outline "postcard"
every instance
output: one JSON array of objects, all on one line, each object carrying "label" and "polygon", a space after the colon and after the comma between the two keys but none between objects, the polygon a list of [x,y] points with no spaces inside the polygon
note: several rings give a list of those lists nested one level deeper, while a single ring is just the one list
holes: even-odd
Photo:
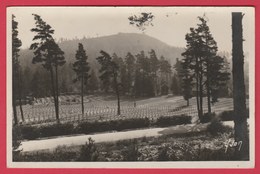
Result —
[{"label": "postcard", "polygon": [[13,6],[7,8],[7,167],[14,168],[254,168],[255,162],[255,9],[251,7],[233,7],[129,6],[87,6],[57,6],[53,7],[41,6]]}]

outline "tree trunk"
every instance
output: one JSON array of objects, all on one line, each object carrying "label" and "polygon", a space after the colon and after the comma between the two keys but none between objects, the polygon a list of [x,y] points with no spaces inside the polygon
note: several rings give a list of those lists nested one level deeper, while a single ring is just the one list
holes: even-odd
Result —
[{"label": "tree trunk", "polygon": [[18,70],[18,86],[17,84],[18,88],[19,102],[19,106],[22,120],[24,123],[24,116],[23,111],[21,97],[22,99],[21,94],[21,88],[22,90],[21,85],[21,72],[22,71]]},{"label": "tree trunk", "polygon": [[120,102],[120,97],[118,89],[117,91],[117,95],[118,105],[118,109],[117,114],[120,115],[121,115]]},{"label": "tree trunk", "polygon": [[200,104],[200,108],[199,117],[202,118],[203,114],[203,77],[202,72],[198,75],[200,76],[199,79],[199,92]]},{"label": "tree trunk", "polygon": [[84,117],[84,77],[82,72],[81,83],[81,98],[82,112],[82,117]]},{"label": "tree trunk", "polygon": [[242,144],[241,149],[236,149],[236,154],[238,159],[241,160],[248,160],[249,158],[249,139],[247,130],[247,126],[246,103],[245,93],[244,74],[244,60],[243,49],[242,22],[242,18],[243,16],[241,12],[233,12],[232,15],[232,60],[233,88],[233,93],[234,109],[235,117],[234,115],[234,120],[235,126],[234,124],[235,134],[235,141],[238,142],[242,142]]},{"label": "tree trunk", "polygon": [[57,108],[56,95],[54,83],[55,83],[54,80],[54,76],[52,66],[50,69],[51,80],[52,92],[52,94],[54,99],[54,103],[56,116],[57,123],[59,123],[59,115],[57,111],[58,111]]},{"label": "tree trunk", "polygon": [[[58,76],[58,66],[55,66],[55,70],[56,72],[55,73],[56,77],[55,81],[56,79],[56,107],[57,109],[56,108],[57,112],[56,110],[58,117],[59,118],[59,91]],[[59,124],[60,120],[58,119],[59,120],[57,120]]]},{"label": "tree trunk", "polygon": [[[16,102],[16,86],[15,88],[16,84],[16,79],[15,68],[13,64],[12,69],[12,103],[13,111],[14,121],[14,125],[17,125],[18,123],[17,113]],[[14,62],[13,63],[14,65]]]},{"label": "tree trunk", "polygon": [[14,89],[13,91],[12,98],[13,111],[14,121],[14,125],[17,125],[18,123],[17,113],[16,104],[16,98],[14,93]]},{"label": "tree trunk", "polygon": [[118,107],[117,111],[117,115],[121,115],[120,102],[120,95],[118,86],[117,77],[117,76],[114,72],[114,82],[117,98]]},{"label": "tree trunk", "polygon": [[196,72],[195,70],[196,76],[196,96],[197,110],[199,119],[201,120],[200,113],[200,107],[199,92],[199,80],[198,65],[198,58],[196,58]]},{"label": "tree trunk", "polygon": [[209,74],[209,66],[207,61],[207,75],[206,86],[207,90],[206,88],[207,92],[207,100],[208,110],[208,114],[211,114],[211,104],[210,89],[210,81],[209,77],[210,79]]}]

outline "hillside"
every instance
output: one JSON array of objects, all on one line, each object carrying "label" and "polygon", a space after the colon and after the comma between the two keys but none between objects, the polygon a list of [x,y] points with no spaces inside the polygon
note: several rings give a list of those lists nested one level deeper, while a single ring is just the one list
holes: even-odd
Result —
[{"label": "hillside", "polygon": [[[100,50],[103,50],[111,54],[114,53],[123,58],[124,58],[128,51],[135,55],[141,51],[144,50],[147,55],[151,48],[155,50],[158,57],[163,56],[173,64],[175,63],[177,57],[181,57],[181,53],[182,53],[184,49],[170,46],[163,42],[159,40],[144,34],[128,33],[119,33],[119,34],[94,38],[86,38],[70,40],[62,40],[58,43],[61,48],[65,53],[65,58],[68,63],[74,62],[75,56],[76,51],[79,43],[83,44],[85,48],[91,64],[95,66],[96,63],[95,58],[99,56]],[[33,51],[26,49],[20,51],[20,58],[22,66],[30,65],[33,55]]]}]

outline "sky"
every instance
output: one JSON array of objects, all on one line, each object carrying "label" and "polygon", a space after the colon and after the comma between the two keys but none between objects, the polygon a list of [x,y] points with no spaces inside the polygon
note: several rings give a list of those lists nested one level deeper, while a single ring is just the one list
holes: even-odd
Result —
[{"label": "sky", "polygon": [[[97,37],[115,34],[120,32],[127,33],[142,33],[158,39],[172,46],[182,47],[186,46],[185,36],[189,31],[191,27],[195,27],[199,23],[198,16],[202,16],[205,14],[208,20],[208,24],[211,32],[218,45],[219,50],[231,52],[232,50],[231,12],[243,12],[245,15],[243,19],[244,52],[250,52],[254,46],[254,8],[250,7],[8,7],[8,15],[9,27],[11,22],[11,14],[15,14],[18,25],[19,37],[23,42],[22,48],[28,48],[32,42],[32,39],[34,35],[30,30],[35,26],[35,22],[31,13],[39,14],[55,31],[54,36],[55,39],[66,38],[68,39],[88,37]],[[153,26],[148,26],[144,32],[129,24],[128,16],[138,15],[142,12],[151,12],[155,17],[153,20]]]}]

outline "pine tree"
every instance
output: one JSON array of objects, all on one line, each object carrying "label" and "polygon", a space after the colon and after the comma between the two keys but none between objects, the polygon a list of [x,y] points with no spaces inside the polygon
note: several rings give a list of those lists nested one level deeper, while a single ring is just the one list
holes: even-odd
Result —
[{"label": "pine tree", "polygon": [[93,92],[99,89],[98,80],[95,72],[92,68],[89,81],[89,90]]},{"label": "pine tree", "polygon": [[82,112],[82,116],[84,116],[84,84],[86,88],[88,82],[89,76],[88,72],[90,68],[89,68],[87,60],[88,56],[87,58],[86,51],[85,51],[83,46],[80,42],[78,45],[78,49],[75,56],[76,58],[76,60],[73,65],[73,69],[76,73],[76,80],[75,78],[74,82],[78,82],[78,80],[81,84],[81,98]]},{"label": "pine tree", "polygon": [[204,91],[206,90],[208,109],[208,113],[211,113],[211,104],[212,100],[211,99],[212,97],[214,102],[218,96],[217,92],[226,82],[229,78],[229,74],[224,71],[223,67],[224,59],[218,56],[217,55],[217,44],[210,32],[207,22],[204,17],[199,17],[200,23],[198,24],[196,29],[192,28],[190,29],[190,33],[186,34],[187,48],[183,55],[185,58],[186,67],[185,65],[186,70],[194,74],[191,78],[195,78],[196,88],[196,92],[197,106],[199,118],[203,117],[203,101]]},{"label": "pine tree", "polygon": [[176,76],[175,72],[172,78],[172,83],[171,88],[172,92],[174,95],[178,95],[180,90],[180,88],[179,83],[177,79],[177,74]]},{"label": "pine tree", "polygon": [[176,73],[175,76],[176,74],[176,83],[177,83],[176,87],[177,85],[176,89],[177,87],[176,93],[177,95],[181,95],[182,93],[181,87],[183,86],[182,81],[182,77],[184,76],[182,76],[184,71],[183,68],[182,62],[183,61],[179,60],[179,58],[176,58],[176,62],[174,66],[174,69]]},{"label": "pine tree", "polygon": [[152,78],[151,67],[151,62],[149,58],[145,55],[144,51],[141,51],[140,53],[136,55],[136,63],[135,82],[135,87],[136,95],[144,97],[144,96],[148,97],[152,97],[155,95],[154,86],[154,82]]},{"label": "pine tree", "polygon": [[38,77],[40,77],[39,71],[36,71],[33,75],[31,83],[31,87],[32,97],[37,98],[39,98],[41,95],[42,90],[41,89],[41,84],[40,79],[42,79]]},{"label": "pine tree", "polygon": [[[194,28],[190,28],[190,33],[187,33],[185,38],[187,43],[186,45],[186,49],[184,53],[182,53],[183,58],[184,56],[183,63],[183,68],[184,74],[181,75],[182,78],[185,77],[185,72],[189,72],[193,74],[193,78],[195,78],[195,82],[196,86],[195,88],[196,96],[196,100],[198,115],[198,116],[200,120],[203,114],[203,83],[202,66],[201,62],[202,62],[200,55],[200,51],[201,47],[199,43],[200,43],[200,39],[198,34]],[[183,78],[182,83],[183,83],[184,79]],[[185,93],[184,95],[183,93],[184,97],[185,99]],[[184,85],[186,85],[186,84],[182,84]]]},{"label": "pine tree", "polygon": [[135,15],[131,16],[128,18],[129,20],[130,25],[134,25],[139,29],[143,31],[147,28],[146,27],[150,25],[153,26],[152,22],[154,18],[154,15],[151,13],[142,12],[141,15],[137,16]]},{"label": "pine tree", "polygon": [[125,58],[126,72],[126,80],[127,78],[126,85],[126,91],[127,93],[131,93],[131,92],[133,93],[135,73],[135,57],[129,52],[128,52]]},{"label": "pine tree", "polygon": [[170,63],[162,56],[161,55],[159,62],[159,72],[158,79],[160,80],[158,80],[160,84],[160,88],[159,89],[160,93],[164,95],[168,94],[168,90],[170,85],[169,86],[170,82],[169,84],[169,78],[172,72],[171,68],[172,68]]},{"label": "pine tree", "polygon": [[56,119],[58,123],[60,122],[59,117],[59,101],[58,97],[59,97],[58,71],[58,67],[64,65],[65,63],[64,53],[55,42],[52,36],[54,32],[54,31],[51,26],[44,21],[42,19],[39,15],[35,14],[33,14],[35,20],[36,28],[32,28],[31,31],[36,33],[36,34],[33,39],[34,43],[31,44],[30,49],[35,51],[34,52],[34,56],[32,62],[33,64],[37,63],[41,63],[42,65],[50,74],[52,90],[52,95],[54,99],[55,111],[56,115]]},{"label": "pine tree", "polygon": [[182,93],[184,98],[187,102],[187,106],[189,106],[189,99],[190,99],[194,96],[192,95],[193,81],[193,77],[192,72],[188,69],[190,68],[186,68],[189,66],[189,62],[185,61],[186,60],[188,59],[184,59],[184,60],[181,64],[183,68],[181,73],[179,74],[182,79],[182,84],[181,82],[182,86],[181,85],[182,89]]},{"label": "pine tree", "polygon": [[158,81],[157,83],[158,74],[157,74],[160,67],[159,61],[156,54],[154,50],[153,49],[149,52],[150,58],[149,56],[150,62],[150,71],[151,75],[150,73],[151,76],[150,76],[154,90],[154,95],[157,96],[158,94]]},{"label": "pine tree", "polygon": [[20,48],[22,44],[21,40],[18,37],[18,29],[17,31],[18,26],[18,22],[15,21],[15,17],[16,16],[12,15],[12,80],[13,78],[12,87],[12,102],[13,108],[14,122],[15,126],[18,122],[16,106],[17,108],[17,99],[19,100],[19,104],[22,120],[24,121],[22,105],[21,98],[21,88],[22,90],[21,83],[21,67],[19,61],[19,54]]},{"label": "pine tree", "polygon": [[127,76],[126,71],[126,66],[124,60],[120,57],[116,56],[118,55],[114,53],[112,56],[112,61],[116,63],[119,69],[118,74],[118,81],[120,85],[120,92],[123,94],[125,94],[126,90],[127,83],[126,74]]},{"label": "pine tree", "polygon": [[98,71],[101,73],[100,78],[103,84],[103,86],[110,85],[114,90],[117,96],[117,104],[118,106],[117,111],[117,115],[119,115],[121,114],[120,105],[120,86],[118,76],[119,78],[119,68],[117,64],[113,61],[111,56],[107,53],[105,51],[101,50],[100,53],[102,55],[98,57],[97,60],[101,66],[100,70]]}]

